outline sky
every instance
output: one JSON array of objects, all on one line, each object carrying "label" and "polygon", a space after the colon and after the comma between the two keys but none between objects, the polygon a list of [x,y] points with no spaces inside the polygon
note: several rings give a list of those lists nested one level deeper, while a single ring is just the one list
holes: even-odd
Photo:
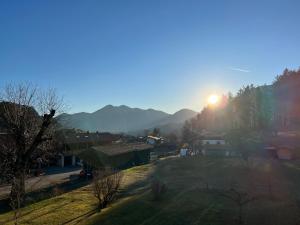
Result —
[{"label": "sky", "polygon": [[256,85],[271,84],[276,75],[280,74],[285,68],[296,69],[300,67],[300,1],[296,0],[247,0],[224,1],[218,0],[197,1],[189,0],[92,0],[85,1],[69,0],[28,0],[18,1],[0,0],[0,87],[8,83],[30,82],[42,88],[55,88],[59,95],[63,96],[69,108],[69,113],[80,112],[93,112],[108,104],[144,108],[152,108],[171,113],[183,108],[188,108],[199,111],[205,106],[207,97],[211,94],[235,93],[242,85],[252,84]]}]

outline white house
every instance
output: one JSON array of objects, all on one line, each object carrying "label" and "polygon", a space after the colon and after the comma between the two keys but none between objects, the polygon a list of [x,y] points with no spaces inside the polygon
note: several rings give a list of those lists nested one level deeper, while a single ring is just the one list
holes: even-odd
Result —
[{"label": "white house", "polygon": [[163,138],[159,137],[152,136],[148,136],[147,139],[147,143],[151,145],[160,144],[158,143],[163,143]]},{"label": "white house", "polygon": [[206,138],[202,140],[202,144],[205,145],[225,145],[226,143],[224,139],[220,138]]},{"label": "white house", "polygon": [[183,148],[181,149],[180,150],[180,156],[183,157],[187,156],[188,149],[187,148]]}]

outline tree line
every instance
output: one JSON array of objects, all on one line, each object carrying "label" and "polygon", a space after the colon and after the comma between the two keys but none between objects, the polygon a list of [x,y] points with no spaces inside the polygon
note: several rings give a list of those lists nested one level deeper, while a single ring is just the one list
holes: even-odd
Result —
[{"label": "tree line", "polygon": [[238,134],[238,131],[249,132],[255,131],[262,132],[275,132],[281,130],[300,129],[300,90],[300,69],[296,70],[291,70],[285,69],[282,74],[277,76],[271,85],[255,86],[253,84],[242,87],[234,97],[231,93],[222,96],[218,105],[216,106],[210,105],[206,107],[194,118],[188,121],[186,121],[182,131],[182,139],[188,143],[196,136],[204,132],[202,131],[223,132],[229,133],[234,131]]}]

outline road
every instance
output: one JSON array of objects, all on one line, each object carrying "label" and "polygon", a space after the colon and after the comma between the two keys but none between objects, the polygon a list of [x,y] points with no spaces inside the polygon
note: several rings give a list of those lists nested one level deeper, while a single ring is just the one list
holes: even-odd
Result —
[{"label": "road", "polygon": [[[36,190],[62,183],[69,181],[72,179],[74,179],[74,175],[78,175],[81,169],[80,167],[67,167],[63,168],[57,167],[50,167],[45,170],[45,175],[40,176],[38,177],[34,177],[28,178],[25,182],[26,192],[30,192]],[[6,198],[9,195],[11,186],[9,185],[3,185],[1,186],[0,187],[0,199]]]}]

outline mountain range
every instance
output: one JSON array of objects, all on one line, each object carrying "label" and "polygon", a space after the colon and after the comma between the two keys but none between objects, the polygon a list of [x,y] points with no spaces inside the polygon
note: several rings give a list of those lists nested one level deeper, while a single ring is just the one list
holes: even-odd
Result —
[{"label": "mountain range", "polygon": [[66,128],[75,128],[83,130],[104,132],[137,134],[141,133],[146,129],[160,128],[162,133],[178,132],[178,129],[180,129],[185,121],[195,116],[197,112],[187,109],[183,109],[173,114],[169,114],[162,111],[150,109],[131,108],[125,105],[117,106],[108,105],[92,113],[86,113],[84,112],[72,114],[60,114],[57,118],[61,125]]}]

